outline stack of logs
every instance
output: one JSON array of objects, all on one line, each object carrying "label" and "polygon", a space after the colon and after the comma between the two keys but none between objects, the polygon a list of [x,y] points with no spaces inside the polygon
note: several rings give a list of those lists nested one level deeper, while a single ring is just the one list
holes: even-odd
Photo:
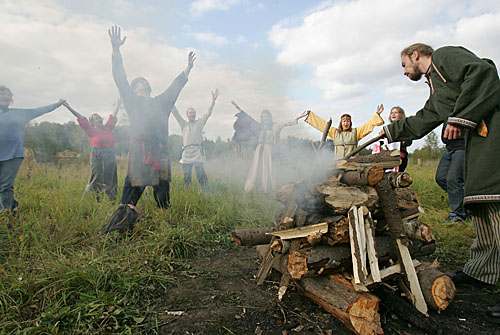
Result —
[{"label": "stack of logs", "polygon": [[[277,227],[269,228],[240,229],[232,232],[232,239],[239,245],[250,246],[257,245],[257,252],[262,262],[256,277],[258,285],[262,285],[273,269],[282,274],[277,297],[281,299],[290,285],[295,285],[300,293],[308,297],[332,314],[356,334],[383,334],[378,309],[380,298],[400,316],[422,328],[432,328],[422,315],[427,315],[427,306],[437,311],[443,311],[454,298],[455,288],[450,278],[437,270],[437,264],[422,263],[414,258],[431,255],[435,250],[434,237],[430,228],[418,219],[423,209],[414,191],[407,188],[413,181],[407,173],[384,171],[400,164],[399,150],[372,155],[338,161],[327,180],[313,186],[304,181],[286,185],[277,193],[277,199],[285,205],[277,220]],[[402,296],[406,297],[410,304],[403,300]]]}]

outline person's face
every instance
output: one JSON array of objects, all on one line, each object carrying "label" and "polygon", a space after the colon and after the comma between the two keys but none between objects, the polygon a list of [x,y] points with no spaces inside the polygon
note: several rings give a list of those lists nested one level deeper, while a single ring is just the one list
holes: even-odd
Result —
[{"label": "person's face", "polygon": [[12,96],[10,92],[6,90],[0,90],[0,106],[9,107],[12,102]]},{"label": "person's face", "polygon": [[341,122],[343,130],[348,130],[351,126],[351,119],[347,117],[344,117]]},{"label": "person's face", "polygon": [[101,116],[97,114],[93,114],[91,117],[91,121],[94,126],[94,127],[98,128],[102,128],[103,126],[103,120]]},{"label": "person's face", "polygon": [[196,119],[196,112],[193,108],[189,108],[187,111],[187,117],[189,122],[194,122]]},{"label": "person's face", "polygon": [[423,74],[418,67],[418,64],[415,59],[415,54],[410,55],[412,56],[404,55],[401,58],[402,66],[404,69],[404,75],[408,77],[411,81],[416,81],[420,80]]},{"label": "person's face", "polygon": [[390,122],[395,122],[393,121],[399,120],[404,118],[403,114],[398,110],[396,109],[392,109],[390,113]]},{"label": "person's face", "polygon": [[151,89],[149,84],[148,81],[144,80],[139,80],[135,85],[133,89],[133,91],[136,95],[140,96],[149,97],[151,92]]},{"label": "person's face", "polygon": [[270,114],[264,113],[262,114],[261,115],[261,122],[265,124],[267,124],[271,122],[271,119],[269,115]]}]

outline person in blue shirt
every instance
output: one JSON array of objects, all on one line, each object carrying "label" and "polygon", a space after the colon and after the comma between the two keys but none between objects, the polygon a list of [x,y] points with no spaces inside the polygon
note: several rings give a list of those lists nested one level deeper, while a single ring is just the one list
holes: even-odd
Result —
[{"label": "person in blue shirt", "polygon": [[9,108],[13,101],[13,94],[7,86],[0,85],[0,213],[12,210],[17,206],[17,201],[14,200],[14,182],[24,157],[24,131],[27,124],[33,119],[44,114],[49,113],[60,106],[66,101],[62,99],[55,103],[47,106],[31,109]]}]

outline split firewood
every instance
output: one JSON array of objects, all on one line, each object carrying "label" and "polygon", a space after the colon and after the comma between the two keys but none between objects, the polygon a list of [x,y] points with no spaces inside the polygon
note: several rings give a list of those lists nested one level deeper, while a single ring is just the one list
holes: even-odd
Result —
[{"label": "split firewood", "polygon": [[398,208],[401,210],[408,209],[412,209],[419,206],[422,206],[415,191],[411,189],[407,188],[394,188],[395,198],[396,196]]},{"label": "split firewood", "polygon": [[[331,246],[325,245],[318,245],[315,247],[308,247],[302,248],[288,254],[289,259],[288,264],[288,271],[294,279],[299,279],[306,275],[316,274],[317,275],[327,275],[346,270],[351,271],[352,265],[351,249],[348,244],[339,244]],[[392,241],[389,236],[376,236],[375,243],[376,252],[379,262],[379,266],[383,265],[391,259],[396,259],[397,255],[395,254]],[[411,240],[410,247],[410,253],[414,258],[431,255],[435,250],[435,243],[426,243],[416,240]]]},{"label": "split firewood", "polygon": [[241,246],[252,246],[269,243],[271,239],[271,235],[266,234],[276,229],[276,227],[262,227],[260,228],[255,228],[237,229],[231,232],[231,238],[235,243],[236,245]]},{"label": "split firewood", "polygon": [[417,206],[412,208],[401,210],[400,208],[400,214],[403,222],[411,220],[418,217],[420,215],[424,213],[425,213],[424,207],[420,206]]},{"label": "split firewood", "polygon": [[384,176],[384,169],[380,166],[370,166],[366,167],[362,167],[358,170],[344,171],[339,172],[338,174],[341,175],[341,182],[348,185],[353,186],[357,185],[362,186],[368,185],[372,186],[377,184]]},{"label": "split firewood", "polygon": [[321,223],[314,225],[310,225],[289,229],[285,230],[273,231],[266,233],[269,235],[276,236],[283,240],[293,239],[305,237],[312,235],[320,234],[320,236],[328,231],[328,222],[323,222],[325,223]]},{"label": "split firewood", "polygon": [[333,315],[348,328],[356,334],[365,335],[383,334],[383,330],[381,326],[380,315],[378,312],[379,298],[372,294],[368,293],[360,293],[356,292],[348,280],[339,275],[338,276],[311,278],[305,278],[295,282],[300,293],[309,298],[319,305],[325,310]]},{"label": "split firewood", "polygon": [[426,269],[418,272],[418,276],[425,300],[430,308],[438,312],[446,309],[454,298],[455,297],[456,289],[454,284],[451,278],[440,271],[436,269]]},{"label": "split firewood", "polygon": [[352,206],[366,206],[370,211],[374,211],[377,207],[378,200],[378,196],[375,188],[368,186],[348,186],[339,183],[335,184],[322,184],[316,187],[316,190],[327,195],[325,201],[328,207],[332,209],[335,214],[346,214]]},{"label": "split firewood", "polygon": [[389,173],[389,179],[392,186],[392,187],[397,188],[404,188],[409,186],[412,184],[413,180],[410,175],[406,172],[394,172],[394,171]]}]

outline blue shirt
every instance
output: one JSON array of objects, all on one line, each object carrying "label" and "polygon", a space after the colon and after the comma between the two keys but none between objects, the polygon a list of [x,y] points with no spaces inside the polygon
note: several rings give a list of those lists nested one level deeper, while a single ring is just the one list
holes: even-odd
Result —
[{"label": "blue shirt", "polygon": [[52,111],[61,105],[58,102],[47,106],[31,109],[25,109],[15,108],[4,110],[0,109],[0,161],[4,161],[16,158],[24,158],[24,131],[26,126],[32,119]]}]

